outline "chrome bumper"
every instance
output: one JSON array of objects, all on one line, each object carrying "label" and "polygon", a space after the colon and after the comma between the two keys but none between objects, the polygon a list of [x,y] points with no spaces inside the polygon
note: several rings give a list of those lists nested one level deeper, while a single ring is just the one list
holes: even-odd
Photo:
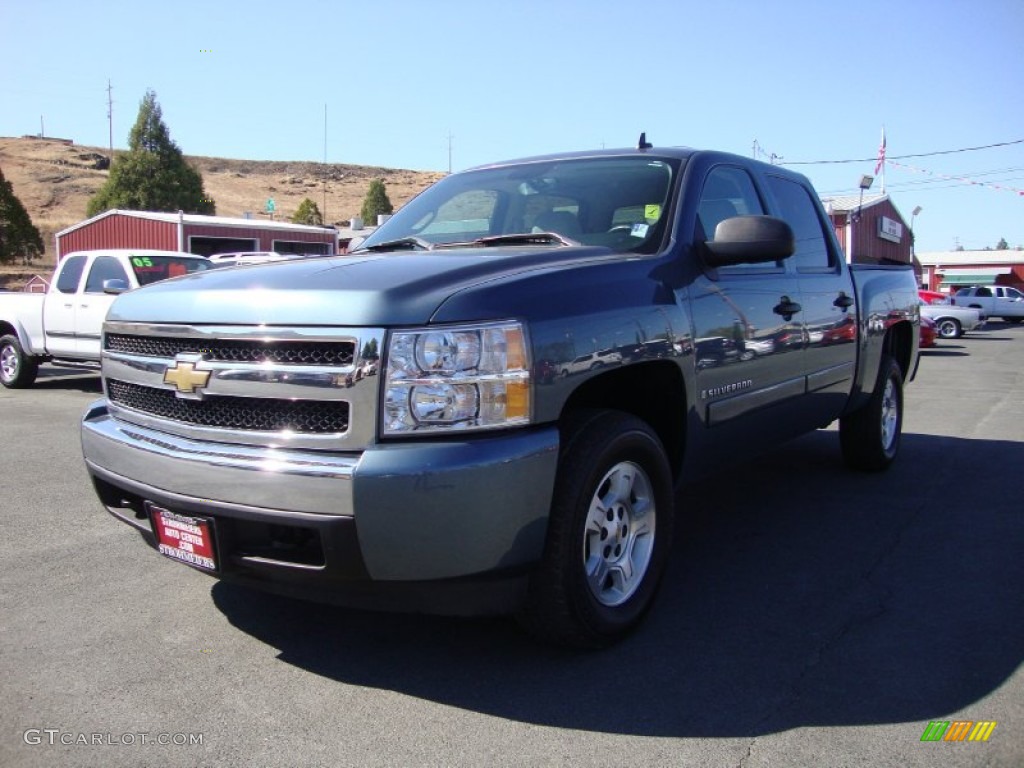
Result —
[{"label": "chrome bumper", "polygon": [[110,471],[146,486],[188,496],[213,500],[229,500],[233,503],[310,513],[353,516],[351,480],[360,455],[333,454],[211,443],[186,439],[116,420],[107,413],[105,399],[91,405],[82,422],[82,446],[87,465]]},{"label": "chrome bumper", "polygon": [[[537,561],[543,548],[557,465],[558,431],[554,426],[515,430],[453,441],[416,441],[375,445],[359,454],[260,448],[190,440],[120,421],[108,414],[105,399],[93,404],[82,419],[82,448],[89,473],[114,496],[103,501],[110,513],[147,534],[149,522],[138,512],[138,502],[148,500],[238,526],[240,539],[246,525],[294,524],[317,530],[345,526],[371,580],[420,581],[457,578],[518,568]],[[332,570],[331,557],[346,558],[321,535],[326,570]],[[120,508],[116,488],[135,499],[134,512]],[[236,552],[238,562],[249,561]]]}]

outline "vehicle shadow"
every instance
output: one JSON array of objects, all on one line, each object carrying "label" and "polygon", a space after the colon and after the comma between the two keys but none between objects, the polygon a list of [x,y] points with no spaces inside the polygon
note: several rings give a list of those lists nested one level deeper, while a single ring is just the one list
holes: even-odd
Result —
[{"label": "vehicle shadow", "polygon": [[939,348],[929,348],[920,350],[921,357],[959,357],[970,356],[970,352],[964,351],[962,347],[950,348],[943,347]]},{"label": "vehicle shadow", "polygon": [[1010,494],[987,494],[987,504],[979,507],[974,491],[990,480],[1017,471],[1024,461],[1023,443],[905,434],[902,458],[890,472],[878,475],[852,473],[842,468],[835,433],[818,431],[732,473],[687,486],[681,493],[674,556],[656,605],[638,631],[617,646],[601,652],[576,653],[550,648],[528,639],[510,619],[466,620],[366,613],[289,600],[222,583],[212,587],[213,601],[235,627],[278,649],[281,661],[346,684],[384,689],[521,722],[599,732],[670,737],[751,737],[803,726],[922,722],[965,708],[1004,684],[1024,658],[1024,605],[1018,590],[1024,579],[1024,519]]},{"label": "vehicle shadow", "polygon": [[99,372],[87,369],[70,367],[53,367],[48,365],[40,367],[33,387],[41,389],[75,389],[85,392],[102,393],[101,378]]}]

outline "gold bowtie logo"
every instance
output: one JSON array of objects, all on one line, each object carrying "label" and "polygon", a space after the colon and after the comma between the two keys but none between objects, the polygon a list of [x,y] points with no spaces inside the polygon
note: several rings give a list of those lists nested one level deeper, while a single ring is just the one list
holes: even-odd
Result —
[{"label": "gold bowtie logo", "polygon": [[196,370],[195,363],[178,361],[173,368],[166,369],[163,380],[165,384],[173,384],[179,393],[194,393],[197,388],[206,386],[211,375],[211,371]]}]

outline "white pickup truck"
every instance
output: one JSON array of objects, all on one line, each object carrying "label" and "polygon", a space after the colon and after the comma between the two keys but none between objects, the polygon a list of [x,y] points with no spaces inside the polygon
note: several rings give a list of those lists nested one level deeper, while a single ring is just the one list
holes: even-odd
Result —
[{"label": "white pickup truck", "polygon": [[1024,294],[1015,288],[1003,286],[975,286],[961,289],[951,298],[954,305],[979,309],[985,315],[989,317],[1000,317],[1009,322],[1021,322],[1024,318]]},{"label": "white pickup truck", "polygon": [[157,281],[208,269],[211,265],[205,258],[181,252],[154,250],[99,250],[70,253],[58,265],[47,293],[0,292],[0,384],[8,388],[29,387],[35,380],[39,364],[52,360],[77,363],[97,363],[100,359],[100,340],[103,320],[116,295]]}]

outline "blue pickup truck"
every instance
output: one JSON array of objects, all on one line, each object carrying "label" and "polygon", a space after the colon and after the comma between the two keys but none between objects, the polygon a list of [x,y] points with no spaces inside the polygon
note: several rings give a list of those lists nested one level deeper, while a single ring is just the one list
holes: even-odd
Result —
[{"label": "blue pickup truck", "polygon": [[919,315],[915,279],[909,267],[847,265],[811,183],[793,172],[722,152],[654,148],[642,141],[639,148],[567,154],[500,163],[450,175],[418,195],[347,256],[212,271],[126,293],[114,302],[103,330],[103,395],[83,416],[82,441],[87,468],[103,506],[166,556],[220,578],[302,598],[374,608],[465,614],[514,612],[529,630],[550,641],[576,647],[604,647],[634,628],[650,605],[669,557],[675,508],[684,481],[838,420],[841,455],[857,470],[884,470],[900,449],[904,386],[917,365]]}]

